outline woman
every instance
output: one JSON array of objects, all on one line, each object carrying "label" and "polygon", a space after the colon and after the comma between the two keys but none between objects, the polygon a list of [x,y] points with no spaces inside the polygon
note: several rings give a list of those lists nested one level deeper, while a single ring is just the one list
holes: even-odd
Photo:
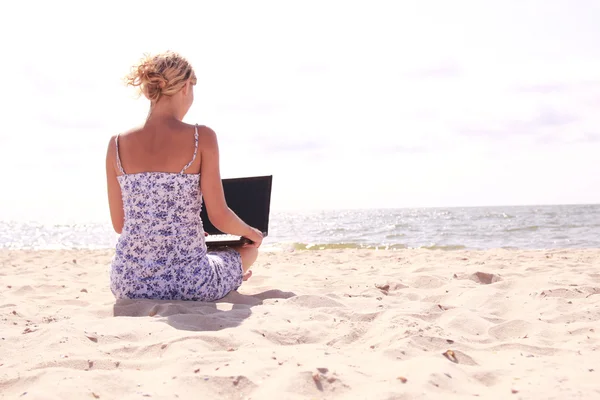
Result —
[{"label": "woman", "polygon": [[[177,53],[168,52],[151,57],[147,57],[127,76],[127,84],[138,88],[151,102],[149,115],[144,125],[110,139],[106,161],[108,195],[112,224],[119,237],[110,272],[110,287],[116,298],[142,298],[214,301],[237,289],[251,274],[249,268],[255,260],[263,238],[261,232],[243,222],[226,204],[220,175],[218,142],[215,133],[207,127],[190,125],[181,122],[193,103],[193,88],[196,83],[196,76],[190,64]],[[212,225],[224,232],[249,238],[254,244],[208,252],[200,216],[202,196]]]}]

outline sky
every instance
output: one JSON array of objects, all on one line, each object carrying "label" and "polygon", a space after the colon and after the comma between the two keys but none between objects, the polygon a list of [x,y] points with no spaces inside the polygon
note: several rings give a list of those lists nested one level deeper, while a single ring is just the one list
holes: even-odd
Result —
[{"label": "sky", "polygon": [[208,125],[218,133],[223,178],[273,174],[273,210],[426,207],[590,203],[600,203],[600,176],[596,157],[600,152],[600,4],[599,0],[541,0],[303,1],[183,1],[71,2],[58,0],[50,2],[12,2],[1,7],[0,28],[2,40],[0,116],[0,167],[3,171],[0,219],[75,221],[108,221],[104,163],[109,137],[144,122],[149,105],[121,80],[143,54],[175,49],[190,60],[198,77],[194,104],[184,121]]}]

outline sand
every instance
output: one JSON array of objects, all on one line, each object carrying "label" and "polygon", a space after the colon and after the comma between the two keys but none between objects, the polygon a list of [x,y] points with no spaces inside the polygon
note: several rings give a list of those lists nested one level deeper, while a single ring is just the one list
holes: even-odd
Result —
[{"label": "sand", "polygon": [[115,301],[108,288],[108,267],[113,251],[92,250],[84,251],[0,251],[0,397],[26,399],[201,399],[460,399],[473,397],[507,399],[600,399],[600,250],[519,251],[515,250],[453,251],[406,250],[400,251],[336,250],[262,253],[250,281],[218,303],[163,301]]}]

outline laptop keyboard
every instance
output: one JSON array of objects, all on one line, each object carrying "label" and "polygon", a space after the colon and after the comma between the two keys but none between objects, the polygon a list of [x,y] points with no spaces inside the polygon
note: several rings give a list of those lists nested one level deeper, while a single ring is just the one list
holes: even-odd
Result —
[{"label": "laptop keyboard", "polygon": [[241,236],[232,235],[228,234],[213,234],[215,235],[210,235],[206,237],[206,241],[208,242],[215,241],[233,241],[240,240]]}]

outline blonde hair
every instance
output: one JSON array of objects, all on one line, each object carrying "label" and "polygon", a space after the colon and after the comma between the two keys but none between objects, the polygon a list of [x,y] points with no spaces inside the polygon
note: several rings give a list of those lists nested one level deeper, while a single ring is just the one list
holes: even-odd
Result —
[{"label": "blonde hair", "polygon": [[196,76],[191,66],[187,60],[176,52],[168,51],[163,53],[152,56],[147,53],[141,60],[139,64],[132,67],[130,73],[126,76],[125,81],[128,86],[138,87],[140,92],[153,103],[157,102],[162,96],[172,96],[181,90],[190,79],[194,86],[197,81]]}]

